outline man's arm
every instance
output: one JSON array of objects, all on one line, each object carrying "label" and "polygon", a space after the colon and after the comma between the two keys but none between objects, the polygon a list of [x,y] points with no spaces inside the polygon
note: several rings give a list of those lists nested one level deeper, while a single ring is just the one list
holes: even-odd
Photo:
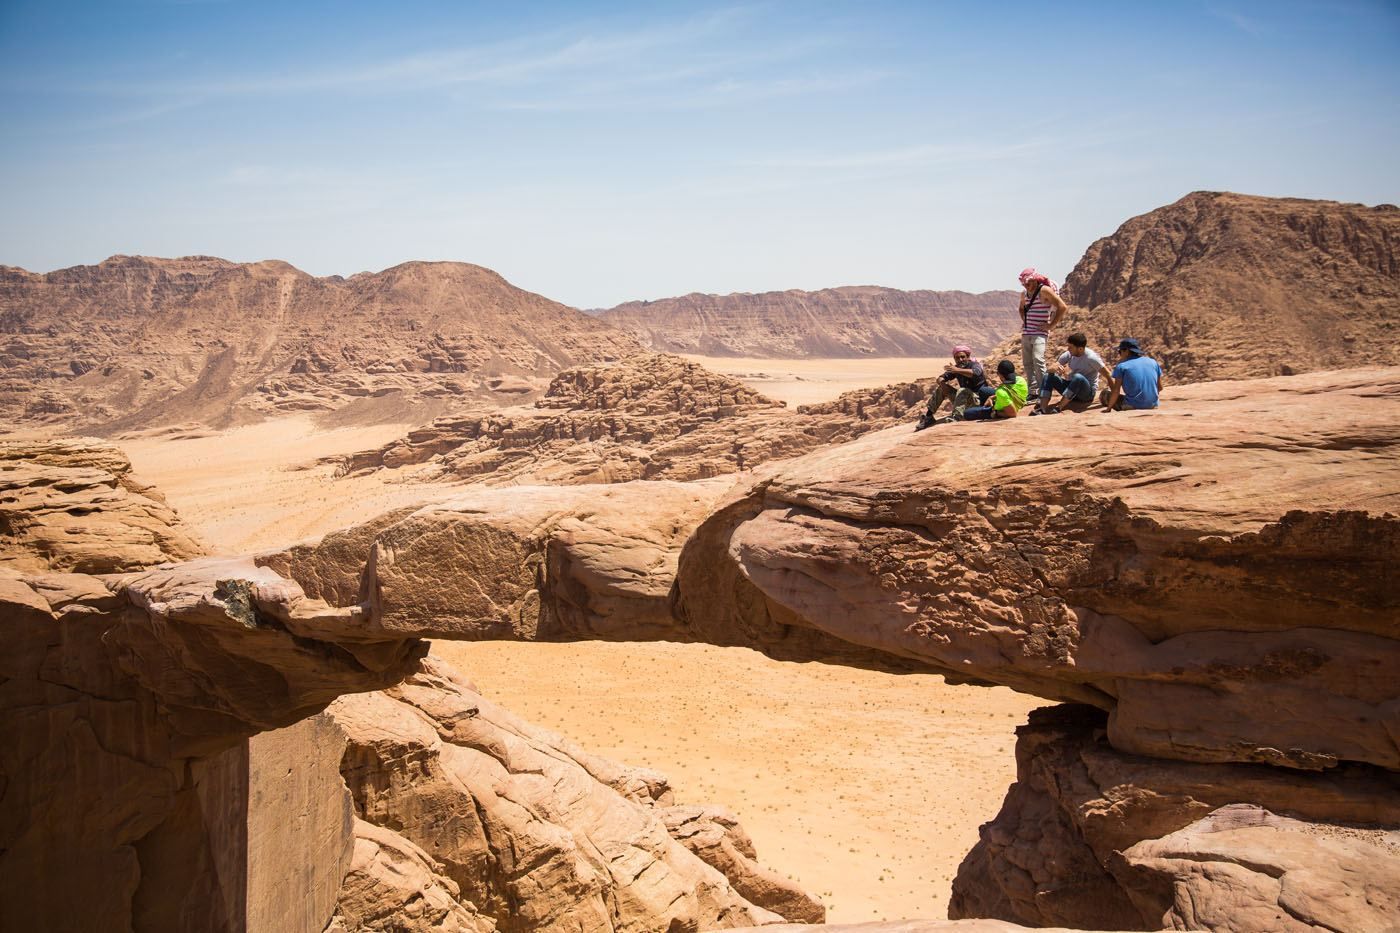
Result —
[{"label": "man's arm", "polygon": [[1106,404],[1105,410],[1110,411],[1114,410],[1121,396],[1122,380],[1117,378],[1112,378],[1110,375],[1111,381],[1111,391],[1110,396]]},{"label": "man's arm", "polygon": [[1054,309],[1050,321],[1048,322],[1047,329],[1056,327],[1067,312],[1067,305],[1055,291],[1047,287],[1042,290],[1047,296]]},{"label": "man's arm", "polygon": [[947,364],[944,368],[945,373],[960,375],[966,377],[973,377],[975,374],[971,368],[959,368],[951,364]]}]

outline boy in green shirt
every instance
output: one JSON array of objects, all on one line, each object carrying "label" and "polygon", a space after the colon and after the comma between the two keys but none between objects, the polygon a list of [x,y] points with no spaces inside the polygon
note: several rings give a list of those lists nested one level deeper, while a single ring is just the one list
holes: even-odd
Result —
[{"label": "boy in green shirt", "polygon": [[1009,418],[1017,416],[1022,407],[1026,405],[1028,396],[1028,386],[1025,378],[1017,375],[1014,364],[1009,360],[1003,360],[998,364],[997,371],[1002,381],[987,405],[968,408],[963,413],[963,420],[985,420],[995,418]]}]

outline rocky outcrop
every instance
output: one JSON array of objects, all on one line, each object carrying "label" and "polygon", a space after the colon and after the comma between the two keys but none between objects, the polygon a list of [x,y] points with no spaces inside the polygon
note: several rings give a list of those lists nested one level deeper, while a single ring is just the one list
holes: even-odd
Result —
[{"label": "rocky outcrop", "polygon": [[0,440],[0,567],[16,570],[53,570],[81,573],[111,573],[137,569],[165,561],[189,559],[199,553],[199,546],[159,494],[132,476],[130,460],[117,448],[92,439],[29,438]]},{"label": "rocky outcrop", "polygon": [[1325,768],[1346,759],[1400,768],[1395,738],[1398,685],[1389,672],[1400,658],[1394,549],[1400,523],[1400,430],[1396,399],[1400,370],[1389,369],[1193,387],[1156,413],[1092,414],[994,424],[959,423],[916,435],[892,430],[780,465],[720,506],[689,540],[679,566],[674,610],[688,637],[790,654],[795,632],[811,632],[928,665],[957,680],[1000,683],[1046,697],[1088,703],[1111,711],[1108,736],[1120,750],[1200,761],[1259,761],[1301,768]]},{"label": "rocky outcrop", "polygon": [[101,263],[38,274],[0,266],[0,411],[10,423],[60,422],[108,432],[191,421],[222,425],[276,414],[319,413],[344,421],[416,421],[466,403],[510,404],[541,389],[552,374],[565,367],[618,358],[641,351],[635,340],[576,310],[516,288],[488,269],[462,263],[407,263],[376,273],[317,278],[278,261],[241,264],[205,256],[169,259],[116,256]]},{"label": "rocky outcrop", "polygon": [[[589,755],[561,737],[531,726],[486,700],[448,667],[430,658],[425,670],[388,691],[340,698],[329,711],[348,739],[342,770],[361,820],[392,831],[422,852],[417,861],[467,910],[511,930],[701,930],[775,921],[780,917],[758,905],[764,900],[791,919],[822,919],[822,907],[790,883],[758,866],[743,830],[711,809],[674,807],[665,778],[653,772],[623,766]],[[718,866],[688,849],[725,848],[738,856]],[[692,840],[706,833],[719,835],[702,846]],[[352,889],[355,904],[364,899]]]},{"label": "rocky outcrop", "polygon": [[[1082,330],[1103,354],[1123,337],[1139,338],[1147,352],[1162,361],[1173,383],[1266,376],[1393,362],[1389,342],[1400,300],[1400,208],[1297,199],[1256,197],[1222,192],[1195,192],[1172,204],[1128,220],[1111,235],[1093,243],[1065,281],[1063,298],[1074,307],[1057,329],[1058,337]],[[1006,344],[1001,353],[1020,363],[1019,344]]]},{"label": "rocky outcrop", "polygon": [[[589,506],[572,488],[551,504],[538,497],[510,519],[482,500],[498,524],[469,530],[460,513],[438,520],[408,514],[409,533],[389,519],[268,560],[301,572],[313,594],[270,568],[245,559],[200,558],[122,574],[60,573],[71,552],[31,548],[25,559],[46,565],[28,573],[0,565],[0,607],[8,645],[0,671],[0,928],[257,930],[338,930],[693,930],[823,916],[820,904],[759,864],[744,832],[717,807],[675,808],[663,776],[600,759],[509,716],[436,661],[419,670],[428,646],[407,628],[480,636],[414,615],[408,579],[438,597],[428,602],[447,619],[458,596],[482,612],[501,591],[480,586],[522,554],[528,579],[547,579],[544,632],[640,631],[664,614],[680,539],[720,489],[655,483],[665,489],[611,491]],[[61,456],[96,464],[56,486],[125,490],[126,462],[76,442],[36,448],[35,463]],[[134,493],[101,511],[113,541],[174,517]],[[50,527],[52,508],[35,508],[15,551]],[[366,558],[383,568],[383,582],[361,600],[356,589]],[[673,505],[677,513],[648,525],[641,503]],[[608,516],[599,529],[588,524],[589,508]]]},{"label": "rocky outcrop", "polygon": [[1033,711],[1029,724],[1018,729],[1018,776],[996,818],[982,827],[980,844],[964,859],[954,886],[949,916],[1002,918],[1035,925],[1130,929],[1289,930],[1382,930],[1400,911],[1400,773],[1353,764],[1320,775],[1251,764],[1201,764],[1124,754],[1108,744],[1103,712],[1082,706],[1063,706]]},{"label": "rocky outcrop", "polygon": [[813,657],[833,640],[921,664],[956,681],[999,684],[1080,705],[1075,732],[1043,714],[1022,734],[1020,779],[959,872],[951,914],[1029,924],[1129,929],[1383,929],[1400,885],[1400,816],[1395,809],[1400,733],[1400,641],[1396,546],[1400,541],[1400,368],[1187,387],[1156,413],[1102,413],[884,432],[769,468],[727,497],[689,539],[680,561],[672,608],[686,638],[757,647],[778,658]]},{"label": "rocky outcrop", "polygon": [[1015,329],[1016,292],[905,291],[871,286],[850,286],[819,290],[711,295],[694,293],[676,298],[630,302],[598,313],[604,321],[631,334],[654,351],[722,356],[790,358],[842,358],[868,356],[943,356],[961,342],[980,348],[991,346]]},{"label": "rocky outcrop", "polygon": [[427,644],[413,639],[357,638],[362,615],[305,599],[295,585],[247,562],[202,560],[123,577],[0,572],[0,617],[5,618],[7,649],[0,661],[0,723],[7,738],[0,749],[0,925],[7,929],[237,929],[242,912],[244,810],[247,791],[245,737],[311,716],[343,693],[389,686],[413,671]]},{"label": "rocky outcrop", "polygon": [[672,355],[651,355],[608,366],[587,367],[561,372],[533,407],[474,412],[439,419],[378,450],[362,452],[339,461],[344,473],[431,463],[420,478],[451,479],[484,485],[617,483],[638,480],[693,480],[742,472],[769,461],[794,457],[822,446],[840,443],[894,422],[896,403],[855,411],[855,403],[791,411],[734,380]]}]

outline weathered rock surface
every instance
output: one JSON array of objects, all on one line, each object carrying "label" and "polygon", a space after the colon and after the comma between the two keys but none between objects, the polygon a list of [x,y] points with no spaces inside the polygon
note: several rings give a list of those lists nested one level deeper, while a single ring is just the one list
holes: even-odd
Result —
[{"label": "weathered rock surface", "polygon": [[793,412],[734,380],[672,355],[649,355],[610,366],[585,367],[560,373],[534,407],[478,412],[441,418],[378,450],[354,455],[342,461],[345,473],[431,462],[435,467],[424,478],[454,478],[487,485],[531,483],[571,484],[612,483],[643,479],[689,480],[736,473],[770,460],[787,458],[873,430],[878,425],[836,412],[817,417]]},{"label": "weathered rock surface", "polygon": [[[349,741],[341,769],[361,820],[392,831],[422,850],[420,861],[467,910],[513,930],[647,931],[712,929],[779,920],[758,901],[792,919],[823,917],[821,906],[790,883],[756,865],[751,844],[731,818],[708,808],[671,806],[671,791],[661,774],[619,765],[587,754],[566,739],[527,724],[480,696],[451,669],[430,658],[423,672],[384,692],[342,697],[329,710]],[[716,863],[688,849],[729,848],[736,857]],[[357,839],[357,863],[364,844]]]},{"label": "weathered rock surface", "polygon": [[81,573],[108,573],[132,570],[166,561],[189,559],[197,555],[200,547],[159,494],[133,477],[129,460],[119,449],[92,439],[0,439],[0,567],[16,570],[51,570]]},{"label": "weathered rock surface", "polygon": [[325,536],[321,541],[258,557],[257,561],[301,583],[309,592],[340,605],[362,602],[385,637],[427,636],[460,639],[580,640],[641,640],[671,638],[677,630],[670,616],[669,598],[681,545],[731,483],[725,479],[692,483],[640,482],[588,486],[479,488],[438,504],[390,513],[370,523]]},{"label": "weathered rock surface", "polygon": [[[1385,365],[1393,361],[1390,343],[1400,305],[1400,208],[1287,198],[1267,198],[1220,192],[1195,192],[1172,204],[1128,220],[1118,230],[1092,244],[1063,284],[1064,299],[1073,306],[1051,342],[1079,329],[1103,355],[1123,337],[1139,337],[1148,353],[1164,362],[1171,383],[1302,373],[1341,366]],[[1001,353],[1020,364],[1019,342],[1005,344]]]},{"label": "weathered rock surface", "polygon": [[850,924],[831,924],[815,925],[779,924],[736,931],[735,933],[792,933],[1018,933],[1034,929],[1041,933],[1076,933],[1068,929],[1043,927],[1033,928],[1003,921],[982,919],[963,919],[959,920],[918,920],[884,921]]},{"label": "weathered rock surface", "polygon": [[630,302],[597,313],[604,321],[637,337],[644,345],[661,352],[782,358],[888,356],[942,356],[955,344],[966,343],[980,349],[991,346],[1014,330],[1017,292],[997,291],[974,294],[958,291],[908,291],[870,286],[850,286],[819,290],[713,295],[694,293],[676,298]]},{"label": "weathered rock surface", "polygon": [[770,468],[764,477],[729,498],[691,537],[681,558],[673,606],[685,638],[754,646],[780,657],[802,657],[808,632],[926,665],[958,680],[998,683],[1047,697],[1089,703],[1110,711],[1109,739],[1121,751],[1198,761],[1257,761],[1313,770],[1352,760],[1399,768],[1400,701],[1397,574],[1400,515],[1400,368],[1194,386],[1157,412],[1098,414],[884,432]]},{"label": "weathered rock surface", "polygon": [[998,918],[1029,924],[1098,928],[1106,924],[1123,929],[1296,930],[1384,930],[1400,912],[1400,774],[1357,764],[1318,774],[1250,764],[1199,764],[1123,754],[1108,744],[1103,712],[1080,705],[1033,711],[1029,724],[1018,729],[1018,777],[996,818],[982,827],[980,842],[964,861],[955,882],[949,916]]},{"label": "weathered rock surface", "polygon": [[618,358],[641,351],[635,340],[574,309],[516,288],[488,269],[462,263],[407,263],[376,273],[316,278],[277,260],[242,265],[210,257],[170,259],[115,256],[99,264],[37,274],[0,266],[0,413],[11,423],[62,422],[107,432],[197,420],[218,426],[273,414],[332,413],[346,421],[420,420],[465,403],[510,403],[541,389],[549,377],[564,367]]},{"label": "weathered rock surface", "polygon": [[7,649],[0,661],[0,812],[0,927],[7,929],[233,929],[242,914],[244,813],[247,799],[245,737],[302,720],[345,692],[376,689],[399,681],[415,668],[427,645],[409,638],[356,640],[359,613],[305,599],[295,585],[247,562],[202,560],[122,577],[0,572],[0,619],[4,620]]},{"label": "weathered rock surface", "polygon": [[[439,596],[429,603],[447,619],[455,596],[474,593],[473,611],[505,598],[490,576],[527,552],[521,585],[548,574],[546,616],[567,632],[645,630],[664,614],[680,542],[721,488],[673,483],[542,492],[521,509],[481,496],[467,508],[492,512],[495,526],[465,530],[459,512],[408,535],[394,576],[394,517],[278,557],[301,570],[313,592],[248,559],[196,559],[123,574],[60,573],[78,547],[23,550],[55,525],[52,506],[32,506],[0,572],[0,613],[8,646],[0,671],[0,927],[7,929],[208,929],[358,930],[694,930],[822,916],[821,905],[755,861],[752,845],[731,817],[715,807],[673,807],[664,777],[599,759],[498,709],[436,662],[417,674],[427,646],[395,619],[383,624],[383,587],[360,601],[357,588],[366,557],[384,566],[391,608],[410,610],[409,578]],[[108,448],[75,442],[43,446],[25,466],[59,458],[82,477],[53,480],[64,489],[116,488],[105,498],[89,496],[111,541],[176,522],[168,509],[116,482],[129,467]],[[154,546],[126,558],[132,563],[171,556]],[[644,505],[673,507],[670,516],[642,520]],[[458,548],[431,555],[430,542]]]}]

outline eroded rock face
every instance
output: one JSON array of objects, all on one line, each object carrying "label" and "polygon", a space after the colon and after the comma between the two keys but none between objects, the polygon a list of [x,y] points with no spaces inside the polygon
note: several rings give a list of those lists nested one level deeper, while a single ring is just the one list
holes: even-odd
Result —
[{"label": "eroded rock face", "polygon": [[600,312],[603,321],[630,333],[652,349],[670,353],[787,358],[817,357],[838,358],[869,356],[942,356],[958,343],[989,347],[1014,329],[1017,292],[995,291],[977,294],[955,291],[909,291],[871,286],[848,286],[818,290],[719,295],[696,294],[650,301],[634,301]]},{"label": "eroded rock face", "polygon": [[[730,817],[705,808],[671,806],[670,789],[662,775],[589,756],[568,740],[527,724],[482,697],[448,667],[430,658],[423,672],[384,692],[342,697],[329,710],[349,741],[341,769],[361,820],[393,831],[423,851],[420,859],[467,910],[513,930],[580,930],[593,931],[702,930],[776,921],[778,909],[790,919],[822,919],[822,906],[791,884],[757,865],[751,844]],[[727,848],[734,857],[714,860],[692,851]],[[696,835],[712,836],[701,846]]]},{"label": "eroded rock face", "polygon": [[1392,368],[1190,387],[1157,412],[1100,414],[884,432],[783,464],[723,503],[689,540],[680,562],[673,607],[685,636],[714,643],[750,645],[784,658],[812,650],[807,633],[918,662],[958,680],[999,683],[1050,698],[1088,703],[1110,711],[1109,739],[1122,751],[1195,761],[1256,761],[1312,770],[1352,760],[1399,768],[1400,698],[1396,544],[1400,539],[1400,371]]},{"label": "eroded rock face", "polygon": [[[303,719],[346,692],[381,688],[404,678],[426,651],[426,644],[409,638],[356,640],[358,611],[338,610],[304,598],[295,584],[247,562],[203,560],[121,577],[0,572],[0,611],[8,647],[0,661],[0,723],[7,738],[0,750],[0,926],[8,928],[119,929],[234,929],[242,912],[244,805],[247,794],[245,737]],[[76,884],[89,896],[72,896]]]},{"label": "eroded rock face", "polygon": [[595,486],[478,488],[443,503],[397,512],[307,545],[258,558],[259,562],[342,604],[361,600],[386,637],[414,634],[455,639],[503,638],[551,641],[588,639],[643,640],[673,637],[676,631],[667,603],[681,546],[730,484],[721,480],[695,483],[645,482]]},{"label": "eroded rock face", "polygon": [[156,491],[139,482],[132,474],[130,460],[116,447],[88,438],[0,440],[0,566],[20,571],[43,570],[96,574],[134,570],[161,562],[188,559],[200,553],[199,545]]},{"label": "eroded rock face", "polygon": [[675,356],[649,354],[610,366],[581,367],[558,374],[535,407],[470,413],[440,419],[379,450],[355,455],[342,462],[345,472],[431,463],[434,468],[423,475],[490,485],[530,483],[572,484],[613,483],[637,480],[691,480],[737,473],[768,461],[793,457],[827,444],[839,443],[883,425],[833,409],[815,415],[792,412],[732,379]]},{"label": "eroded rock face", "polygon": [[1029,724],[1018,729],[1018,777],[996,818],[982,827],[980,843],[964,860],[954,884],[949,916],[998,918],[1028,924],[1098,928],[1106,924],[1123,929],[1206,929],[1219,931],[1384,929],[1400,909],[1400,774],[1357,764],[1320,774],[1249,764],[1200,764],[1123,754],[1108,743],[1103,712],[1079,705],[1034,710]]}]

